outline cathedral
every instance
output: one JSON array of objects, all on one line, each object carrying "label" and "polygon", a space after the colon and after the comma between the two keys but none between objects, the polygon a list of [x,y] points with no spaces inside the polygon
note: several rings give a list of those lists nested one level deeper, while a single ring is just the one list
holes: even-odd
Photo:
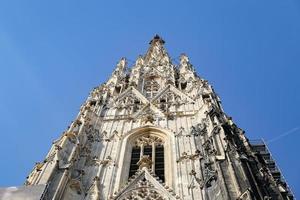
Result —
[{"label": "cathedral", "polygon": [[219,98],[207,80],[197,74],[187,55],[182,54],[177,64],[173,63],[164,46],[165,41],[157,34],[150,42],[149,47],[145,55],[139,56],[132,66],[127,66],[127,60],[123,58],[117,63],[113,72],[106,82],[94,88],[82,106],[77,116],[71,124],[53,144],[44,160],[36,164],[21,190],[31,195],[36,194],[38,200],[132,200],[152,199],[165,200],[292,200],[294,197],[264,142],[259,140],[254,141],[248,140],[244,133],[224,111]]}]

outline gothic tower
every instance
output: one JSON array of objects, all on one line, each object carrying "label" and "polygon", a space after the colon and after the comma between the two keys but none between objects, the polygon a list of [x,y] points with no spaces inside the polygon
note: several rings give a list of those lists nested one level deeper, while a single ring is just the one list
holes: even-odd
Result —
[{"label": "gothic tower", "polygon": [[233,199],[248,200],[274,199],[282,200],[293,199],[292,194],[271,157],[265,145],[261,143],[251,143],[245,136],[243,131],[223,111],[220,100],[209,83],[197,75],[193,66],[186,55],[182,54],[178,65],[173,64],[164,46],[164,40],[156,35],[150,42],[150,46],[145,55],[138,57],[134,65],[128,68],[126,59],[122,58],[118,63],[110,78],[103,84],[93,89],[87,99],[81,107],[79,114],[64,133],[53,144],[45,160],[37,164],[27,179],[25,187],[32,187],[36,185],[45,185],[42,198],[48,200],[99,200],[148,199],[221,200]]}]

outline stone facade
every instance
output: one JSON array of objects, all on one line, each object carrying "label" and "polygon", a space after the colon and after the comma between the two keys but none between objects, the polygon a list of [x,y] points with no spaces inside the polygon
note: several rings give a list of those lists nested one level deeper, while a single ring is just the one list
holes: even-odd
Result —
[{"label": "stone facade", "polygon": [[207,81],[197,75],[193,66],[186,55],[182,54],[178,65],[174,65],[164,47],[164,42],[157,34],[151,41],[147,53],[143,56],[138,57],[134,66],[128,69],[125,57],[121,59],[107,82],[93,89],[86,101],[82,106],[77,117],[67,130],[55,141],[44,161],[36,164],[32,172],[27,178],[26,185],[32,185],[47,184],[43,199],[81,200],[86,199],[96,200],[101,199],[158,199],[213,200],[236,199],[244,200],[265,199],[293,199],[286,185],[279,187],[279,181],[273,177],[265,161],[259,152],[255,151],[242,130],[235,125],[231,118],[224,113],[219,98]]}]

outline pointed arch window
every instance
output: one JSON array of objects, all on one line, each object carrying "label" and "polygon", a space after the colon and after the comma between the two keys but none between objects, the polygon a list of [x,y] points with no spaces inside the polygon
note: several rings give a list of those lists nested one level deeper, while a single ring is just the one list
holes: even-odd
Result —
[{"label": "pointed arch window", "polygon": [[129,173],[129,178],[134,174],[135,174],[139,167],[138,165],[138,161],[144,156],[148,156],[148,157],[152,162],[152,164],[149,170],[150,170],[156,174],[162,181],[165,181],[165,173],[164,152],[164,144],[162,139],[158,137],[157,137],[149,135],[145,136],[142,136],[137,138],[134,142],[131,153],[131,157]]}]

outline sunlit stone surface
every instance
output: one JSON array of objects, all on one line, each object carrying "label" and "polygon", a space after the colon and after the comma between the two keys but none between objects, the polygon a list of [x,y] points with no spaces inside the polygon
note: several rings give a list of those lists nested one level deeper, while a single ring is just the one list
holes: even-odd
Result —
[{"label": "sunlit stone surface", "polygon": [[[87,99],[83,104],[77,117],[64,133],[56,140],[45,159],[36,165],[28,177],[26,183],[28,190],[35,191],[30,187],[46,184],[46,189],[37,194],[43,194],[42,199],[70,199],[74,200],[93,199],[157,199],[216,200],[239,199],[243,200],[260,199],[294,199],[271,158],[264,144],[258,143],[250,144],[243,132],[223,111],[220,100],[210,84],[196,73],[194,68],[187,56],[182,54],[178,61],[172,61],[164,47],[164,41],[157,35],[151,40],[147,53],[143,56],[139,56],[133,66],[128,67],[126,59],[122,58],[117,64],[111,76],[106,83],[94,88]],[[28,194],[27,189],[23,188],[24,194]],[[8,194],[6,190],[1,190],[1,193]]]}]

